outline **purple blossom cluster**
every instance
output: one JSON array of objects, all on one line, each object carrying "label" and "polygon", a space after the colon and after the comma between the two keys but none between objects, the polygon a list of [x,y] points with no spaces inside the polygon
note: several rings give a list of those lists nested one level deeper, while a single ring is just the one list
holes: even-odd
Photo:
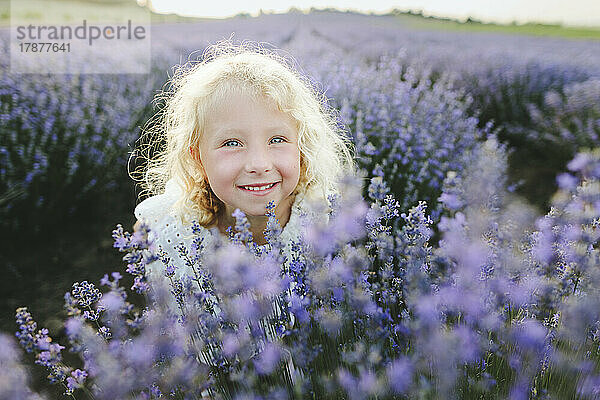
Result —
[{"label": "purple blossom cluster", "polygon": [[[35,354],[35,363],[45,367],[49,373],[47,377],[51,383],[59,383],[63,385],[66,395],[71,395],[75,387],[68,377],[74,370],[63,363],[62,351],[65,347],[57,343],[53,342],[52,338],[48,335],[49,331],[45,328],[37,329],[37,324],[33,319],[26,307],[21,307],[16,310],[16,320],[19,330],[15,333],[22,347],[29,353]],[[7,357],[7,362],[10,358],[11,350],[7,341],[2,349],[3,351],[2,357]],[[4,397],[5,391],[0,396]],[[11,362],[16,362],[13,358]]]},{"label": "purple blossom cluster", "polygon": [[[149,228],[144,224],[132,234],[124,231],[122,225],[118,224],[115,230],[113,230],[112,235],[114,241],[113,247],[127,254],[122,258],[127,264],[126,272],[132,275],[135,280],[131,289],[139,293],[144,293],[148,290],[148,286],[146,272],[146,265],[158,258],[156,251],[152,243],[148,242],[148,234]],[[102,285],[111,284],[107,277],[103,280]],[[118,281],[117,277],[113,273],[113,278]]]},{"label": "purple blossom cluster", "polygon": [[13,339],[8,335],[4,334],[0,334],[0,398],[5,399],[41,400],[46,399],[29,389],[29,377],[27,371],[22,363],[18,348],[16,346]]}]

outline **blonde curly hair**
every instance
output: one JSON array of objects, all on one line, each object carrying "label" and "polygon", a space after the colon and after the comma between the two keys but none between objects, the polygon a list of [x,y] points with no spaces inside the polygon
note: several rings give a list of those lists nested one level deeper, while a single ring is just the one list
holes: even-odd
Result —
[{"label": "blonde curly hair", "polygon": [[352,156],[353,146],[337,119],[337,110],[329,106],[326,96],[305,77],[297,71],[287,59],[254,42],[244,42],[236,46],[228,39],[208,47],[202,54],[201,61],[191,62],[178,67],[169,82],[170,88],[158,94],[156,100],[164,100],[164,108],[158,111],[145,127],[141,139],[149,136],[148,146],[140,149],[145,163],[138,172],[142,187],[148,193],[154,195],[162,193],[169,179],[176,179],[183,189],[183,194],[173,206],[177,214],[184,221],[193,219],[206,228],[214,225],[225,207],[221,200],[217,198],[203,175],[199,160],[190,153],[189,148],[198,149],[201,136],[205,128],[206,116],[211,109],[233,93],[241,90],[255,97],[264,96],[273,100],[279,110],[290,115],[296,121],[300,156],[300,180],[293,194],[327,201],[328,194],[339,192],[339,181],[344,175],[356,173],[356,167]]}]

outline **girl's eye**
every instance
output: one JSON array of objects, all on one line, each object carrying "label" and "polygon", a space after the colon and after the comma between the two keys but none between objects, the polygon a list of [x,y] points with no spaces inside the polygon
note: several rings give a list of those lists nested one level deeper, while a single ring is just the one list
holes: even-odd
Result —
[{"label": "girl's eye", "polygon": [[222,144],[226,147],[238,147],[236,146],[240,144],[237,140],[229,140]]},{"label": "girl's eye", "polygon": [[275,137],[271,139],[271,142],[274,143],[284,143],[285,141],[285,139],[281,137]]}]

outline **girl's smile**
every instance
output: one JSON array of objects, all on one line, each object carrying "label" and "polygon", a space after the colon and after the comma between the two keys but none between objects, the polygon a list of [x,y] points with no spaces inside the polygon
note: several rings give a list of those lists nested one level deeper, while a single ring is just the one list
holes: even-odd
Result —
[{"label": "girl's smile", "polygon": [[273,182],[275,183],[270,183],[246,185],[239,185],[239,188],[250,193],[250,194],[259,196],[263,196],[271,192],[271,189],[275,187],[280,182]]}]

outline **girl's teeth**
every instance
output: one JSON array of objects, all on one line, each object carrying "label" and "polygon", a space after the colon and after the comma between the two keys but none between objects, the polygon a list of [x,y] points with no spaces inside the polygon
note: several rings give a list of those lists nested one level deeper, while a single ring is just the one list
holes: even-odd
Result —
[{"label": "girl's teeth", "polygon": [[257,191],[269,189],[275,185],[277,183],[274,183],[269,185],[258,187],[250,187],[242,186],[244,189],[249,190]]}]

